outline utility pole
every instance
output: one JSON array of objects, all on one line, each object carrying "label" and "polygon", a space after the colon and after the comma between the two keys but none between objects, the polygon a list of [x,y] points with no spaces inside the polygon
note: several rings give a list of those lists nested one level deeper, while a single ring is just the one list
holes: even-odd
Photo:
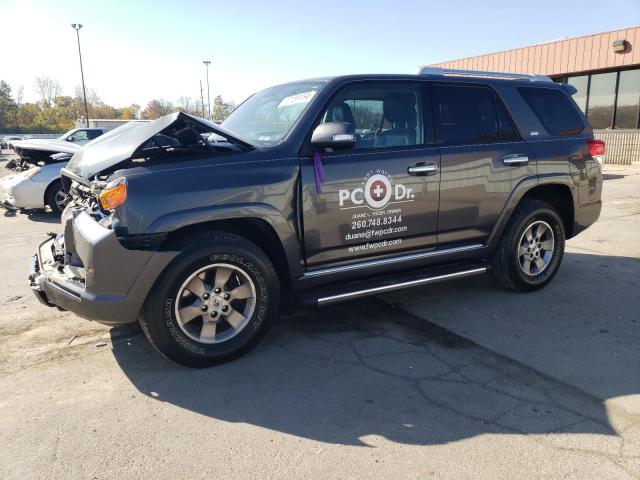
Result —
[{"label": "utility pole", "polygon": [[209,66],[211,62],[210,60],[203,60],[204,65],[205,63],[206,69],[207,88],[208,98],[208,119],[211,120],[211,106],[210,97],[209,76]]},{"label": "utility pole", "polygon": [[89,116],[86,96],[86,92],[84,79],[82,59],[81,52],[79,36],[79,30],[84,26],[81,24],[74,24],[76,23],[70,25],[76,30],[77,38],[78,49],[80,64],[82,84],[83,94],[84,99],[85,115],[86,115],[85,122],[87,129],[89,126]]},{"label": "utility pole", "polygon": [[203,118],[205,117],[204,102],[203,95],[203,91],[202,82],[200,79],[200,88],[201,96],[202,114]]}]

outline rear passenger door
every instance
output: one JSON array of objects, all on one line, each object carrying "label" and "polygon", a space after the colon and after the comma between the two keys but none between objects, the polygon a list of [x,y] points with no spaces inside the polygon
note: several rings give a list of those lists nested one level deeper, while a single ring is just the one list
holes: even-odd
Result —
[{"label": "rear passenger door", "polygon": [[436,143],[439,147],[441,158],[440,209],[438,224],[438,247],[459,243],[484,243],[489,235],[515,185],[527,176],[534,175],[536,171],[529,147],[519,136],[507,111],[495,91],[486,84],[444,83],[431,84],[431,93]]}]

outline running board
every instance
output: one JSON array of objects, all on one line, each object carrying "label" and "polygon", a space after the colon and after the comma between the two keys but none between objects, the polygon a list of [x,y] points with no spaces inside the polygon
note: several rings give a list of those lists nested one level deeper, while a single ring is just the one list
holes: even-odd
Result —
[{"label": "running board", "polygon": [[303,295],[303,302],[309,304],[315,304],[319,306],[325,306],[340,302],[411,287],[457,279],[487,273],[487,266],[478,264],[472,265],[467,264],[453,267],[433,269],[417,273],[396,275],[377,280],[363,281],[347,284],[341,289],[321,290],[313,293],[309,292]]}]

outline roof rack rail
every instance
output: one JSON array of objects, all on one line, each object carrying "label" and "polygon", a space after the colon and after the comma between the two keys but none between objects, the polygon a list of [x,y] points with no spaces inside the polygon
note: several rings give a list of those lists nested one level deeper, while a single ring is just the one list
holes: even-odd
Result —
[{"label": "roof rack rail", "polygon": [[554,82],[551,78],[545,75],[527,74],[500,72],[469,70],[464,70],[448,69],[437,67],[420,67],[418,73],[421,75],[444,76],[480,77],[487,78],[493,78],[517,80],[522,80],[548,82]]}]

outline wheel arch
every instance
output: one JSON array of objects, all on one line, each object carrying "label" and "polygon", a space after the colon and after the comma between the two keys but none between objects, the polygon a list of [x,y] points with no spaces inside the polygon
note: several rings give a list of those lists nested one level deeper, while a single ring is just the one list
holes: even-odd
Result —
[{"label": "wheel arch", "polygon": [[296,247],[291,251],[291,246],[285,243],[292,243],[292,238],[283,239],[272,223],[264,218],[255,216],[251,217],[237,217],[231,216],[222,218],[194,221],[170,231],[161,246],[160,250],[168,250],[179,239],[199,232],[216,230],[230,232],[247,239],[261,248],[273,263],[284,291],[290,291],[292,286],[292,277],[301,269],[300,262],[302,261],[300,252],[299,243],[295,242]]},{"label": "wheel arch", "polygon": [[576,195],[573,177],[568,174],[560,174],[538,177],[533,177],[525,179],[517,185],[508,200],[488,239],[487,244],[496,245],[513,214],[522,202],[531,199],[544,201],[554,206],[561,216],[565,229],[566,238],[574,237],[574,231],[576,200]]},{"label": "wheel arch", "polygon": [[43,197],[43,205],[45,206],[49,205],[50,206],[48,203],[48,197],[52,188],[53,188],[56,183],[58,183],[62,184],[62,180],[60,176],[58,176],[49,182],[44,190]]},{"label": "wheel arch", "polygon": [[566,238],[571,238],[573,235],[573,228],[575,216],[574,209],[574,201],[572,191],[566,184],[556,183],[550,183],[537,186],[526,192],[520,201],[519,204],[528,199],[540,200],[552,205],[558,212],[563,221],[565,229]]}]

